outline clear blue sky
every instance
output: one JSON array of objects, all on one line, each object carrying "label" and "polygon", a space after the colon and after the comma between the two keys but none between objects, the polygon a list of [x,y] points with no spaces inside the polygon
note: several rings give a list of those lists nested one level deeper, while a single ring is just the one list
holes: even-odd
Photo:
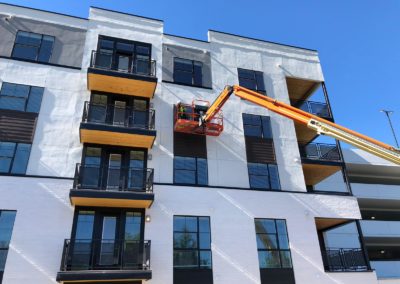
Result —
[{"label": "clear blue sky", "polygon": [[400,140],[400,0],[337,0],[333,1],[313,0],[207,0],[104,0],[100,1],[70,0],[15,0],[5,2],[84,17],[88,16],[89,6],[95,6],[164,20],[166,33],[196,38],[206,40],[208,28],[271,41],[304,47],[318,50],[336,121],[345,126],[393,145],[394,141],[386,119],[379,109],[389,109],[395,111],[392,118],[397,135]]}]

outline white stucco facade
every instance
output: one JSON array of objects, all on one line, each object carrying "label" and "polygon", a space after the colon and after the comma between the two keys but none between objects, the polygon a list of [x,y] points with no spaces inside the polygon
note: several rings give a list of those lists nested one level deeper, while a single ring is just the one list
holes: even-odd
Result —
[{"label": "white stucco facade", "polygon": [[[36,283],[45,284],[56,283],[56,275],[60,267],[64,239],[70,238],[74,212],[69,199],[76,164],[81,162],[83,144],[80,143],[79,129],[84,103],[91,98],[87,86],[87,70],[92,50],[96,50],[99,35],[151,43],[152,57],[157,63],[158,86],[151,102],[156,112],[156,126],[157,136],[147,166],[154,169],[154,202],[145,214],[151,216],[151,222],[145,223],[145,239],[152,241],[151,254],[152,284],[173,284],[173,215],[209,216],[211,224],[213,284],[261,283],[254,223],[255,218],[286,219],[296,284],[353,284],[378,283],[375,271],[331,273],[325,271],[318,238],[315,218],[361,219],[357,198],[350,196],[307,193],[294,124],[290,119],[285,118],[232,96],[224,107],[224,132],[218,137],[207,137],[208,187],[173,186],[173,107],[178,101],[189,103],[194,99],[213,101],[225,85],[238,84],[237,68],[263,71],[267,95],[284,102],[290,102],[285,77],[299,78],[320,82],[324,79],[317,52],[210,31],[206,42],[163,34],[163,22],[159,21],[95,8],[91,8],[88,20],[80,19],[18,7],[0,4],[0,13],[29,18],[87,30],[81,68],[70,68],[18,61],[5,58],[0,58],[0,83],[5,82],[44,87],[44,92],[31,150],[26,177],[0,175],[0,210],[16,210],[17,212],[3,279],[5,284]],[[277,164],[282,192],[250,191],[242,117],[242,113],[270,116]],[[211,58],[212,89],[197,88],[162,82],[162,44],[168,44],[210,52]]]}]

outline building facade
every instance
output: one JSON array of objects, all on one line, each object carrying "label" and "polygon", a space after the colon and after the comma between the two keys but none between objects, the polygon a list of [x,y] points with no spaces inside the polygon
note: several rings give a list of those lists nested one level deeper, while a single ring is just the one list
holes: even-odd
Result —
[{"label": "building facade", "polygon": [[367,257],[372,243],[363,239],[364,223],[358,222],[364,216],[360,200],[353,196],[340,145],[337,141],[327,141],[290,120],[235,97],[228,101],[218,122],[224,128],[219,136],[183,133],[180,120],[194,121],[198,115],[199,106],[214,100],[225,85],[239,84],[328,119],[334,121],[317,51],[274,43],[210,30],[206,41],[164,34],[163,21],[92,7],[87,19],[5,4],[0,4],[0,210],[0,273],[3,283],[143,283],[263,283],[380,283]]}]

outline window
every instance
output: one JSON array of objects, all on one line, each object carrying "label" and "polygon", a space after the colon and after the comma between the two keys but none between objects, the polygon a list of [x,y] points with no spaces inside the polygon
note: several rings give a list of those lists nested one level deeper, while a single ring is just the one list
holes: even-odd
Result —
[{"label": "window", "polygon": [[273,139],[272,132],[270,118],[269,116],[265,116],[246,114],[242,115],[243,119],[244,135],[246,136],[250,136],[259,137],[267,139]]},{"label": "window", "polygon": [[174,254],[173,256],[174,268],[187,268],[212,269],[211,243],[210,218],[208,217],[177,216],[174,216],[174,229],[173,238]]},{"label": "window", "polygon": [[259,263],[261,269],[277,268],[292,268],[291,253],[290,253],[288,237],[285,220],[265,219],[255,219],[255,224],[257,244]]},{"label": "window", "polygon": [[198,61],[191,60],[178,58],[174,58],[174,82],[183,84],[187,85],[198,86],[202,86],[202,63]]},{"label": "window", "polygon": [[45,35],[28,32],[22,31],[18,31],[17,33],[12,55],[13,58],[25,59],[34,61],[48,63],[51,57],[55,38],[52,36]]},{"label": "window", "polygon": [[277,165],[273,164],[252,163],[248,163],[248,169],[250,188],[255,189],[276,190],[280,190],[280,185]]},{"label": "window", "polygon": [[253,90],[265,95],[266,93],[263,76],[263,72],[249,70],[238,68],[239,85],[246,88]]},{"label": "window", "polygon": [[25,85],[15,84],[4,82],[1,89],[0,94],[0,109],[5,109],[29,112],[39,113],[43,93],[44,89],[40,87],[37,87]]},{"label": "window", "polygon": [[30,153],[31,145],[29,144],[18,143],[8,142],[0,142],[0,173],[23,174],[25,174],[27,166]]},{"label": "window", "polygon": [[174,183],[181,184],[189,184],[204,185],[208,185],[208,178],[207,159],[201,158],[174,156]]},{"label": "window", "polygon": [[3,275],[7,256],[13,228],[16,214],[16,211],[1,210],[0,213],[0,284],[2,281]]}]

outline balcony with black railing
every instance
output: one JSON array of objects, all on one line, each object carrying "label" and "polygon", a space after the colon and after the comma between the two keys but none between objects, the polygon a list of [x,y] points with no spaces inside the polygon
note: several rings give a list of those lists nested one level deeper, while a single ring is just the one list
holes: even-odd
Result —
[{"label": "balcony with black railing", "polygon": [[306,100],[291,100],[291,105],[304,111],[320,117],[325,119],[330,120],[332,119],[332,115],[328,104],[323,102],[312,101]]},{"label": "balcony with black railing", "polygon": [[299,143],[299,147],[300,153],[302,159],[315,161],[332,162],[341,162],[342,160],[337,144],[315,143],[309,143],[307,144]]},{"label": "balcony with black railing", "polygon": [[153,186],[154,170],[146,168],[103,166],[87,164],[85,165],[77,164],[76,167],[73,187],[70,192],[70,199],[72,204],[76,206],[93,206],[129,208],[149,208],[154,200]]},{"label": "balcony with black railing", "polygon": [[369,271],[370,269],[366,256],[364,252],[361,248],[328,248],[330,249],[323,250],[322,253],[324,265],[325,270],[329,272],[350,272]]},{"label": "balcony with black railing", "polygon": [[88,69],[88,89],[94,91],[99,91],[136,96],[149,98],[153,97],[157,83],[156,70],[156,61],[147,58],[149,57],[137,55],[117,55],[112,52],[98,51],[92,51],[90,63],[90,67]]},{"label": "balcony with black railing", "polygon": [[138,107],[114,104],[115,105],[100,104],[89,102],[85,102],[80,130],[80,139],[82,143],[89,143],[130,147],[151,148],[156,137],[155,122],[155,110]]},{"label": "balcony with black railing", "polygon": [[57,281],[67,283],[77,281],[124,281],[147,280],[152,278],[152,272],[150,268],[150,253],[151,241],[129,240],[103,239],[98,240],[90,239],[66,239],[64,243],[63,251],[60,270],[57,275]]}]

